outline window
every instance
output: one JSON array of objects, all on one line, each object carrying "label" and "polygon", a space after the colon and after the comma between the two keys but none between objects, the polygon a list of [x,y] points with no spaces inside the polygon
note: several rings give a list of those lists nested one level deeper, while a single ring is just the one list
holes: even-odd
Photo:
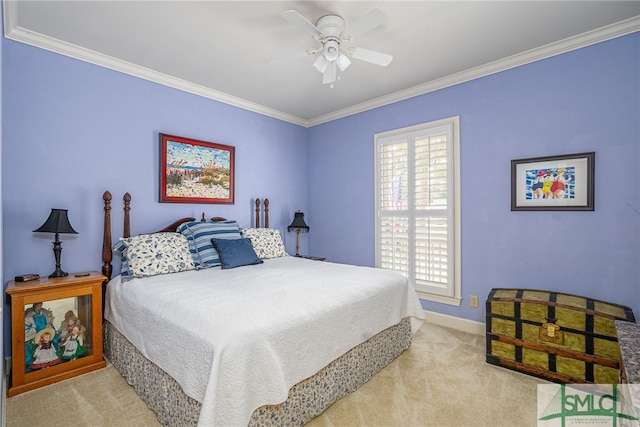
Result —
[{"label": "window", "polygon": [[460,280],[459,117],[454,117],[376,135],[376,266],[401,272],[412,280],[420,298],[453,305],[460,305],[461,291]]}]

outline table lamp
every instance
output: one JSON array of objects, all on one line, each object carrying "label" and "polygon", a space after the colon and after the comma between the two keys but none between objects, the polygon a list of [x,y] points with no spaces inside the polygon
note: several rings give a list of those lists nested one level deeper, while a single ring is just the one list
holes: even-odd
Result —
[{"label": "table lamp", "polygon": [[305,223],[304,218],[304,214],[299,210],[295,212],[293,221],[288,227],[289,232],[295,229],[296,233],[296,252],[295,256],[300,257],[299,250],[299,237],[301,232],[309,232],[309,226]]},{"label": "table lamp", "polygon": [[67,276],[69,274],[61,270],[61,263],[60,259],[62,250],[59,238],[59,233],[78,234],[72,227],[69,222],[67,212],[69,211],[65,209],[51,209],[51,213],[43,225],[33,232],[44,232],[55,233],[55,240],[53,243],[53,248],[56,264],[56,270],[48,277],[54,278]]}]

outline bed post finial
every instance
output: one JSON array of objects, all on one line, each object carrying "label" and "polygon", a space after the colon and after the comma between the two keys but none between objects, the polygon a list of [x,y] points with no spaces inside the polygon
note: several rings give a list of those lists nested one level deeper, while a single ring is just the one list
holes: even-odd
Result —
[{"label": "bed post finial", "polygon": [[258,198],[256,198],[255,203],[255,228],[260,228],[260,199]]},{"label": "bed post finial", "polygon": [[123,233],[123,237],[127,238],[130,237],[130,206],[131,196],[128,192],[123,195],[124,207],[124,218]]},{"label": "bed post finial", "polygon": [[264,228],[269,228],[269,201],[266,197],[264,200],[265,219],[264,220]]},{"label": "bed post finial", "polygon": [[103,243],[102,254],[102,259],[103,263],[102,270],[103,275],[107,277],[107,281],[110,279],[112,271],[112,263],[111,265],[112,257],[111,224],[110,213],[112,196],[109,191],[105,191],[103,195],[104,209]]},{"label": "bed post finial", "polygon": [[206,222],[205,212],[202,212],[202,216],[200,221],[202,222]]}]

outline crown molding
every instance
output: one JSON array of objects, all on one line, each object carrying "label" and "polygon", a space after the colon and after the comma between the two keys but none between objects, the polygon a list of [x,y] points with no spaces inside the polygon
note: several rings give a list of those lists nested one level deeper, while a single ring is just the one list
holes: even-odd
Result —
[{"label": "crown molding", "polygon": [[4,30],[6,38],[27,44],[150,81],[250,111],[305,127],[310,127],[404,100],[489,75],[598,43],[635,32],[640,31],[640,16],[635,17],[537,48],[419,85],[326,114],[309,120],[215,90],[106,55],[69,43],[58,40],[23,28],[17,25],[18,19],[18,1],[3,1]]},{"label": "crown molding", "polygon": [[422,84],[362,103],[358,104],[309,120],[307,126],[310,127],[404,100],[448,87],[514,68],[554,56],[629,34],[640,31],[640,15],[604,27],[520,53],[470,69]]},{"label": "crown molding", "polygon": [[5,33],[6,38],[34,46],[89,63],[107,68],[163,85],[207,98],[263,115],[271,117],[302,126],[308,127],[307,121],[296,116],[218,91],[166,74],[100,53],[32,31],[17,26],[18,16],[17,1],[3,1],[3,9]]}]

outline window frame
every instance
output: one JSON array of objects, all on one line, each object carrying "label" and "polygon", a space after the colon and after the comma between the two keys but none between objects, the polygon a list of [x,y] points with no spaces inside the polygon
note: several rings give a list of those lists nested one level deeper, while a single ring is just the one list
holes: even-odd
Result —
[{"label": "window frame", "polygon": [[[447,283],[447,296],[415,289],[420,299],[456,306],[460,306],[462,297],[461,274],[461,258],[460,171],[460,121],[459,116],[451,117],[375,134],[374,139],[375,163],[374,161],[375,175],[375,267],[381,267],[381,221],[382,217],[381,210],[381,167],[380,160],[382,140],[391,138],[406,139],[413,133],[424,132],[440,127],[451,126],[451,141],[447,141],[447,169],[448,187],[452,193],[447,200],[447,204],[452,206],[449,210],[448,221],[452,222],[451,234],[448,238],[448,244],[452,244],[453,269],[452,276],[453,283]],[[408,163],[413,167],[415,158],[407,158]],[[411,219],[417,216],[411,212],[407,214],[407,218]],[[450,267],[451,260],[447,259],[447,266]],[[409,181],[414,180],[414,175],[410,175]],[[411,276],[410,280],[414,283],[415,278]],[[408,153],[414,150],[408,148]],[[415,211],[415,205],[410,209]]]}]

